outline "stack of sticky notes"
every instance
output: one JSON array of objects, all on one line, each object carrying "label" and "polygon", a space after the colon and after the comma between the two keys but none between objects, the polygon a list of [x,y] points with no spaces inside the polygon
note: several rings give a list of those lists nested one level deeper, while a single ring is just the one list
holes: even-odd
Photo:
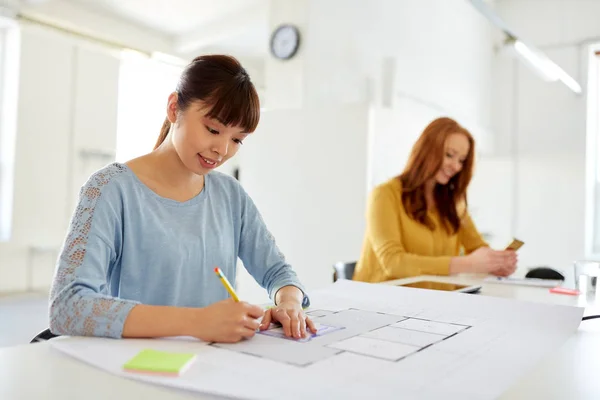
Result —
[{"label": "stack of sticky notes", "polygon": [[144,373],[153,375],[172,376],[179,376],[187,370],[196,359],[196,354],[175,353],[148,349],[144,349],[131,359],[124,364],[123,369],[130,372]]}]

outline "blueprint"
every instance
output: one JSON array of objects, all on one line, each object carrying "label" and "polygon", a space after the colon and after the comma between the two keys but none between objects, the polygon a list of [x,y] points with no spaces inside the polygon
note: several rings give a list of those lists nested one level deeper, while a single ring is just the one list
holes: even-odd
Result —
[{"label": "blueprint", "polygon": [[396,362],[454,336],[471,327],[466,325],[448,323],[354,309],[348,309],[334,312],[322,310],[309,311],[308,315],[312,317],[318,328],[317,334],[303,339],[286,338],[281,327],[262,332],[254,340],[233,344],[212,344],[214,346],[302,367],[306,367],[328,358],[350,353],[391,362]]},{"label": "blueprint", "polygon": [[[120,376],[160,385],[209,394],[216,398],[271,399],[343,398],[348,399],[372,398],[375,388],[378,399],[496,399],[547,354],[561,345],[578,328],[583,312],[581,308],[541,304],[486,296],[343,281],[339,281],[329,287],[310,294],[313,307],[306,312],[318,325],[319,331],[316,335],[300,340],[286,339],[277,326],[236,344],[205,343],[192,338],[121,340],[94,338],[60,338],[49,341],[50,345],[80,361]],[[148,348],[165,351],[192,352],[197,354],[196,361],[185,374],[175,378],[140,375],[123,371],[122,365],[141,350]]]}]

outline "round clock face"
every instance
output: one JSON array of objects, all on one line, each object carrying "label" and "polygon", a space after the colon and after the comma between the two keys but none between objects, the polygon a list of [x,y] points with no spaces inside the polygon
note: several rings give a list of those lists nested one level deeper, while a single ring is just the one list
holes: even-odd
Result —
[{"label": "round clock face", "polygon": [[300,39],[300,35],[298,30],[295,26],[289,25],[282,25],[275,30],[271,38],[271,50],[274,56],[280,59],[289,59],[293,57],[298,50]]}]

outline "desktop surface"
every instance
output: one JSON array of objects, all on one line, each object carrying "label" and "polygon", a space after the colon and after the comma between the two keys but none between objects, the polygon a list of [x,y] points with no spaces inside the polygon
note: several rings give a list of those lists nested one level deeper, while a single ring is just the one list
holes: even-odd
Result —
[{"label": "desktop surface", "polygon": [[[52,348],[48,342],[0,349],[0,399],[25,398],[38,398],[62,400],[72,398],[105,399],[118,393],[118,397],[142,397],[149,400],[158,399],[175,400],[192,399],[220,399],[218,397],[165,388],[115,376],[75,360]],[[580,399],[597,399],[600,388],[600,381],[596,376],[600,366],[600,319],[582,322],[577,332],[560,347],[546,357],[518,380],[516,384],[503,394],[499,399],[530,399],[534,398],[555,399],[575,398]],[[386,284],[428,279],[467,285],[482,284],[481,294],[529,301],[586,307],[587,313],[598,312],[598,301],[585,296],[571,296],[550,293],[547,288],[516,286],[483,282],[482,277],[471,276],[451,277],[434,277],[428,276],[390,282]]]}]

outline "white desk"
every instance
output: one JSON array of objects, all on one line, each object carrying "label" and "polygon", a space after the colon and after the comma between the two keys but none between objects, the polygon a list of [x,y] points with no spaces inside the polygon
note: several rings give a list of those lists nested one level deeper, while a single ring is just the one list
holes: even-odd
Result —
[{"label": "white desk", "polygon": [[468,285],[482,285],[481,295],[508,298],[542,303],[582,307],[600,309],[600,295],[595,297],[582,295],[576,296],[557,294],[549,292],[549,288],[525,286],[503,283],[496,283],[486,282],[483,280],[485,276],[477,275],[463,275],[459,276],[422,276],[385,282],[381,284],[394,285],[404,284],[424,280],[443,282],[449,282]]},{"label": "white desk", "polygon": [[46,343],[39,343],[0,349],[0,400],[28,400],[33,399],[56,400],[83,400],[136,399],[154,400],[214,399],[214,397],[204,396],[182,391],[178,391],[118,377],[82,363],[62,354]]},{"label": "white desk", "polygon": [[[500,399],[505,400],[562,399],[600,399],[600,380],[597,375],[600,370],[600,318],[583,322],[576,334],[569,339],[563,346],[548,356],[531,371],[522,377],[517,384],[504,393]],[[421,276],[407,279],[386,282],[385,284],[394,285],[413,282],[419,280],[430,280],[442,282],[450,282],[469,285],[482,284],[481,295],[511,298],[528,301],[555,304],[586,307],[586,314],[600,314],[600,296],[593,297],[587,296],[574,296],[550,293],[548,288],[533,287],[494,283],[482,282],[482,277],[474,276],[446,277]]]},{"label": "white desk", "polygon": [[[109,398],[143,398],[149,400],[209,399],[216,397],[198,395],[188,392],[173,390],[118,377],[76,361],[51,348],[47,342],[0,349],[0,399],[14,400],[29,399],[67,400],[74,399],[105,400]],[[600,368],[600,319],[583,322],[578,332],[561,347],[551,354],[500,398],[505,400],[526,399],[598,399],[600,395],[600,380],[596,377]],[[598,300],[549,293],[547,288],[539,288],[485,283],[481,295],[518,298],[518,299],[568,305],[588,305],[597,312]],[[426,277],[434,280],[470,284],[482,282],[480,277]],[[385,284],[396,284],[421,278],[412,278],[407,280],[390,282]]]}]

